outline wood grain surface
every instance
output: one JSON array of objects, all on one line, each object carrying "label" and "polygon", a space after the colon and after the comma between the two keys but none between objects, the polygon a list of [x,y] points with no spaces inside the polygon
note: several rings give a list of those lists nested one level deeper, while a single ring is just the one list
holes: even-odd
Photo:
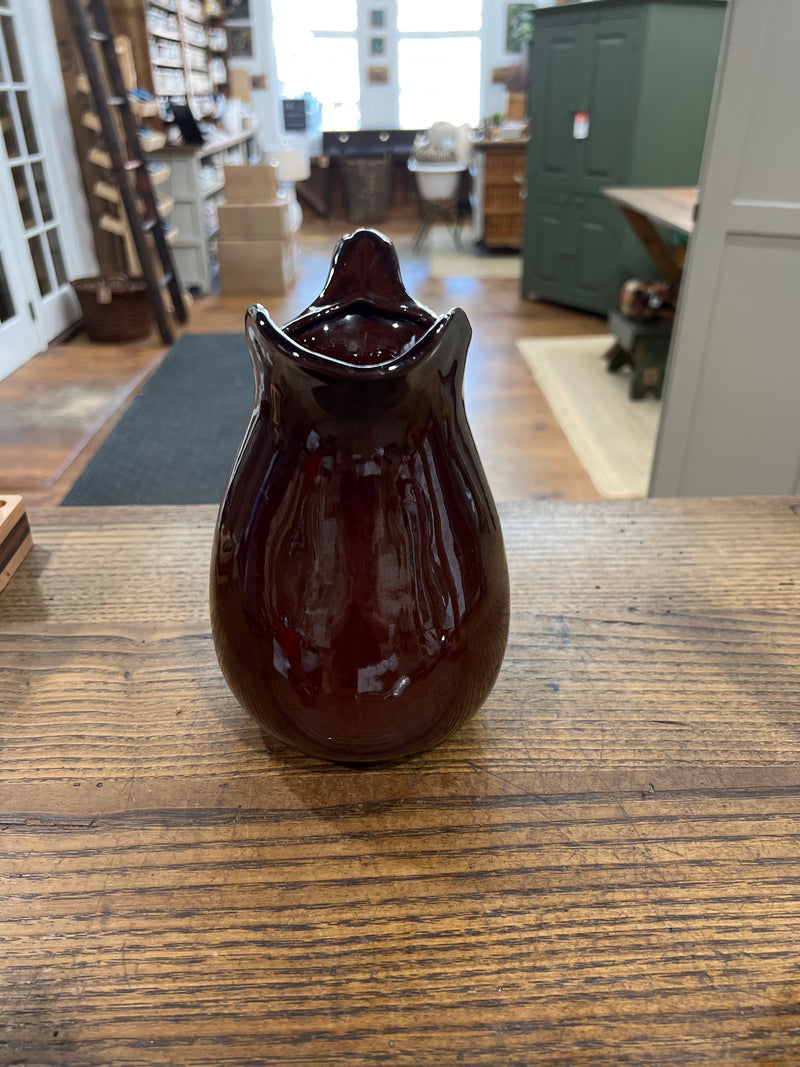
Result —
[{"label": "wood grain surface", "polygon": [[513,614],[508,652],[497,686],[478,717],[440,749],[397,765],[352,770],[268,746],[227,690],[216,663],[207,616],[207,582],[214,509],[44,509],[30,513],[36,545],[0,598],[0,890],[0,1063],[5,1064],[667,1064],[797,1064],[800,1060],[800,775],[797,770],[800,729],[800,501],[764,500],[510,503],[501,509],[512,575]]},{"label": "wood grain surface", "polygon": [[621,205],[630,208],[656,223],[689,235],[693,232],[698,196],[697,187],[620,187],[603,189],[604,194]]}]

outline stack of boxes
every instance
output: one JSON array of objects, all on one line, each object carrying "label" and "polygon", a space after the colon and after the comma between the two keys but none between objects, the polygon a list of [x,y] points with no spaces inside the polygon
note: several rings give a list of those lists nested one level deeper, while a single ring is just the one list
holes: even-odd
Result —
[{"label": "stack of boxes", "polygon": [[279,190],[276,165],[225,166],[225,203],[219,205],[219,231],[218,250],[222,295],[284,295],[294,282],[298,268],[297,232],[303,216],[295,197]]}]

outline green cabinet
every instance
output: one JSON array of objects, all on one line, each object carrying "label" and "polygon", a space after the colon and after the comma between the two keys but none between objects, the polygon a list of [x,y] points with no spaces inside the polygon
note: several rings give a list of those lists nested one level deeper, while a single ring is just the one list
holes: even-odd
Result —
[{"label": "green cabinet", "polygon": [[618,248],[623,261],[635,265],[639,252],[624,232],[625,221],[617,206],[602,196],[543,191],[527,198],[526,215],[525,272],[536,278],[536,296],[580,308],[599,309],[606,306],[608,287],[606,264],[610,248]]},{"label": "green cabinet", "polygon": [[583,3],[536,10],[531,66],[531,137],[528,150],[527,195],[523,255],[523,293],[602,313],[618,306],[619,287],[633,274],[653,275],[656,270],[628,227],[618,207],[603,197],[602,190],[609,186],[685,186],[697,183],[726,7],[725,0],[589,0]]}]

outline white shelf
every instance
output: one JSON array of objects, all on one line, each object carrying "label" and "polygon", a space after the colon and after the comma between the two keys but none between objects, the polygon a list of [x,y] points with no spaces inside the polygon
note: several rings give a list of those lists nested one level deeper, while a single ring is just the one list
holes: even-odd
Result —
[{"label": "white shelf", "polygon": [[152,186],[157,186],[167,181],[170,177],[171,172],[169,166],[163,163],[157,172],[148,171],[148,175]]},{"label": "white shelf", "polygon": [[[216,246],[217,235],[206,230],[206,208],[210,199],[224,192],[225,186],[223,177],[207,185],[200,180],[211,157],[219,156],[224,161],[229,152],[241,148],[257,137],[257,129],[248,129],[234,136],[223,137],[216,141],[198,146],[169,146],[147,159],[168,163],[172,170],[170,181],[164,192],[176,201],[171,216],[172,224],[182,232],[173,249],[177,272],[184,287],[198,293],[206,294],[212,291],[214,277],[213,250]],[[241,154],[246,157],[248,153],[243,150]]]},{"label": "white shelf", "polygon": [[181,38],[179,32],[166,31],[154,28],[149,25],[147,27],[149,33],[152,35],[163,39],[180,42]]},{"label": "white shelf", "polygon": [[223,179],[206,189],[200,186],[202,198],[207,199],[223,191],[225,187],[225,183]]}]

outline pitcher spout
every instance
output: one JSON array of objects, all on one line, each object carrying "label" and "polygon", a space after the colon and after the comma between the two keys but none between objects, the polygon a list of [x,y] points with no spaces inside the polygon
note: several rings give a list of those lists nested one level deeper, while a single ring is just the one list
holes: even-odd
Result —
[{"label": "pitcher spout", "polygon": [[446,331],[451,317],[462,318],[469,338],[469,328],[463,312],[452,311],[438,319],[430,309],[412,298],[403,284],[397,253],[389,240],[375,230],[363,229],[342,238],[333,255],[329,276],[319,296],[301,314],[280,329],[260,304],[251,305],[246,315],[246,333],[257,370],[269,366],[275,357],[285,356],[308,371],[328,377],[369,379],[391,375],[429,357]]}]

